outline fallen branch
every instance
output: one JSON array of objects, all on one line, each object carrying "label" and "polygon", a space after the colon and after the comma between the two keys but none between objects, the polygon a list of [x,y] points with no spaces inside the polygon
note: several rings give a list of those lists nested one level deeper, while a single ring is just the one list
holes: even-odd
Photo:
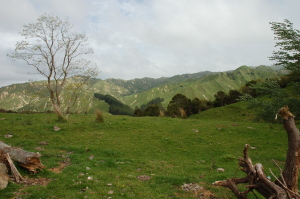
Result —
[{"label": "fallen branch", "polygon": [[[243,158],[240,158],[238,163],[242,171],[246,173],[246,177],[237,179],[233,178],[221,181],[217,181],[213,183],[214,185],[226,187],[230,189],[238,199],[248,199],[247,194],[254,189],[259,193],[266,198],[279,199],[289,199],[294,198],[300,199],[300,195],[298,193],[298,177],[300,165],[300,156],[298,155],[300,152],[300,133],[298,129],[295,124],[294,117],[295,117],[289,110],[286,105],[279,110],[278,114],[283,117],[283,121],[284,127],[288,135],[288,145],[287,156],[285,164],[285,167],[283,171],[279,167],[275,161],[274,161],[277,166],[280,170],[281,175],[280,178],[275,177],[272,171],[271,172],[277,181],[274,182],[270,181],[266,176],[264,172],[262,164],[258,163],[253,165],[251,160],[248,154],[248,149],[250,146],[246,144],[242,154],[244,154]],[[242,192],[237,188],[239,187],[236,185],[241,183],[249,183],[246,187],[248,189]]]},{"label": "fallen branch", "polygon": [[13,163],[13,161],[11,159],[9,154],[7,153],[3,155],[5,156],[7,160],[11,171],[13,175],[16,182],[19,183],[22,181],[24,181],[24,179],[18,171]]},{"label": "fallen branch", "polygon": [[[275,174],[271,171],[273,170],[269,169],[271,174],[272,174],[272,175],[281,186],[287,191],[289,192],[287,192],[288,198],[291,198],[290,192],[291,193],[298,196],[299,198],[300,196],[296,193],[295,193],[287,188],[287,186],[284,180],[283,181],[282,183],[281,180],[275,176]],[[281,176],[282,178],[282,175]]]}]

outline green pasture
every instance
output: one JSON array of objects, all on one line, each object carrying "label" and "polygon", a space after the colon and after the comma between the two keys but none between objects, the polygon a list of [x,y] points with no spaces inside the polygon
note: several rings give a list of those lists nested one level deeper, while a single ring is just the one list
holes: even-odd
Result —
[{"label": "green pasture", "polygon": [[[266,174],[271,176],[269,168],[277,175],[279,171],[272,161],[273,159],[283,168],[287,146],[287,138],[286,133],[281,124],[254,123],[250,120],[254,116],[242,104],[238,103],[227,107],[212,109],[186,119],[163,117],[137,117],[104,115],[104,123],[95,123],[95,115],[91,114],[81,115],[68,115],[68,123],[57,123],[55,114],[0,114],[0,140],[14,147],[20,147],[27,151],[38,152],[42,155],[41,161],[47,168],[36,174],[32,174],[18,167],[22,175],[32,179],[45,178],[51,180],[47,185],[30,185],[17,184],[11,181],[6,189],[0,191],[0,198],[20,198],[24,199],[53,198],[77,199],[84,198],[116,198],[139,199],[196,198],[195,193],[182,190],[181,186],[185,183],[197,183],[212,193],[217,198],[234,198],[233,194],[225,188],[217,187],[212,185],[213,181],[234,177],[242,177],[246,175],[238,170],[237,160],[241,155],[245,144],[249,144],[254,147],[249,153],[254,163],[262,163],[265,169]],[[142,175],[150,176],[150,180],[142,181],[137,178]],[[54,126],[58,126],[62,129],[54,132]],[[11,138],[3,137],[8,133],[13,134]],[[59,169],[60,173],[53,172],[53,168]],[[47,145],[41,145],[40,142],[47,142]],[[217,170],[223,168],[224,172]],[[61,164],[65,166],[62,170]]]}]

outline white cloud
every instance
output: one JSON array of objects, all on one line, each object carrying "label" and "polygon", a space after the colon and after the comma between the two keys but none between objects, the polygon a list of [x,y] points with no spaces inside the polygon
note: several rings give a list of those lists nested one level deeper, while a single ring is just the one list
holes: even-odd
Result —
[{"label": "white cloud", "polygon": [[[13,50],[15,42],[21,39],[17,35],[23,25],[34,22],[43,13],[52,13],[62,18],[68,16],[70,21],[74,24],[77,30],[83,31],[88,35],[90,44],[94,49],[95,54],[88,57],[99,65],[100,78],[115,78],[130,79],[134,78],[170,76],[185,73],[192,73],[206,70],[217,71],[231,70],[243,65],[251,65],[272,64],[268,59],[274,48],[274,38],[269,22],[276,21],[280,22],[287,18],[294,23],[295,27],[300,29],[299,14],[300,1],[296,0],[209,0],[153,0],[149,1],[137,0],[56,0],[43,1],[35,0],[2,0],[0,10],[0,41],[2,45],[0,49],[0,67],[12,71],[8,74],[14,74],[12,67],[20,67],[22,63],[10,62],[4,57],[8,50]],[[1,78],[0,86],[7,85]],[[2,59],[6,60],[4,65]]]}]

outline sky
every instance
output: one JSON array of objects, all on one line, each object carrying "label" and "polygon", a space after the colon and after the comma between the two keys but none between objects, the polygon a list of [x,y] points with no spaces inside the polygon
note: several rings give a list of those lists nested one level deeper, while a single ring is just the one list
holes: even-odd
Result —
[{"label": "sky", "polygon": [[86,33],[89,45],[95,52],[87,57],[93,63],[97,65],[99,72],[98,78],[103,79],[109,78],[130,79],[148,77],[154,78],[169,77],[180,74],[193,73],[204,71],[218,72],[232,70],[244,65],[250,66],[271,65],[276,62],[268,60],[275,48],[274,34],[268,22],[282,22],[286,19],[290,20],[296,29],[300,29],[300,0],[294,0],[0,0],[0,87],[18,83],[23,83],[32,80],[44,80],[42,76],[38,75],[34,68],[19,60],[13,60],[6,55],[14,51],[16,42],[24,40],[20,34],[24,25],[35,23],[40,16],[46,13],[55,15],[64,20],[66,16],[74,26],[74,31]]}]

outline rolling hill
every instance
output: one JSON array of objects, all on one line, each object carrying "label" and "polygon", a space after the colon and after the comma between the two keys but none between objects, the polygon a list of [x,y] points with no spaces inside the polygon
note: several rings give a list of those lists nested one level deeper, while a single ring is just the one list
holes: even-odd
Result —
[{"label": "rolling hill", "polygon": [[[164,77],[156,79],[152,78],[145,78],[129,80],[113,79],[102,80],[100,79],[93,79],[85,87],[80,94],[78,102],[72,112],[93,112],[96,107],[104,111],[108,111],[108,105],[103,101],[98,100],[93,97],[94,93],[109,94],[123,102],[123,103],[132,107],[140,106],[157,97],[164,98],[163,104],[165,107],[175,94],[180,93],[192,99],[196,97],[200,99],[214,100],[214,94],[220,91],[227,92],[232,89],[238,89],[248,81],[255,79],[263,79],[282,76],[282,71],[273,69],[266,66],[250,67],[246,66],[242,66],[233,71],[215,73],[206,71],[193,74],[188,74],[178,75],[171,77]],[[31,83],[17,84],[0,88],[0,108],[8,110],[19,111],[46,111],[51,109],[51,104],[49,101],[47,92],[43,88],[44,81]],[[62,93],[64,103],[68,103],[68,92]],[[71,78],[67,81],[76,81],[76,78]]]},{"label": "rolling hill", "polygon": [[168,103],[176,93],[180,93],[192,99],[196,97],[200,99],[210,100],[214,100],[214,94],[220,91],[228,92],[230,90],[234,89],[238,89],[247,82],[254,79],[263,79],[275,77],[279,77],[283,73],[280,71],[276,71],[269,67],[265,66],[260,66],[255,68],[244,66],[242,66],[237,69],[233,71],[206,75],[198,79],[190,79],[180,82],[162,85],[137,94],[122,97],[122,101],[131,106],[132,107],[139,106],[146,102],[158,97],[166,99],[163,105],[166,106]]}]

